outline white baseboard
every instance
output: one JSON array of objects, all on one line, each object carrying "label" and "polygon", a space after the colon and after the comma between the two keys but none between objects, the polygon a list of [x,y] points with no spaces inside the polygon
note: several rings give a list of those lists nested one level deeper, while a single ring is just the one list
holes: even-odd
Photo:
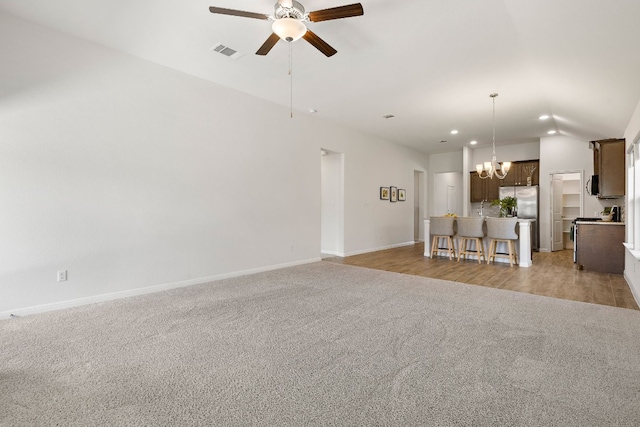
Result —
[{"label": "white baseboard", "polygon": [[627,270],[625,269],[623,276],[629,287],[635,300],[636,304],[640,305],[640,291],[636,289],[635,285],[630,277],[627,273]]},{"label": "white baseboard", "polygon": [[253,274],[321,261],[320,257],[310,259],[268,266],[211,276],[177,282],[168,283],[116,292],[45,304],[0,312],[0,320],[15,317],[21,317],[41,313],[75,307],[90,304],[103,302],[173,289],[225,279]]},{"label": "white baseboard", "polygon": [[326,250],[321,250],[321,253],[324,254],[336,256],[343,257],[345,256],[343,252],[332,251]]}]

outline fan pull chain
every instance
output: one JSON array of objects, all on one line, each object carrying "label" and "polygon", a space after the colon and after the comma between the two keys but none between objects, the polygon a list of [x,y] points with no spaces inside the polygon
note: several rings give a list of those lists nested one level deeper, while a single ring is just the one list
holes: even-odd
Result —
[{"label": "fan pull chain", "polygon": [[293,111],[292,107],[293,95],[293,85],[292,78],[293,80],[292,65],[292,44],[293,43],[289,42],[289,65],[290,87],[290,118],[293,118]]}]

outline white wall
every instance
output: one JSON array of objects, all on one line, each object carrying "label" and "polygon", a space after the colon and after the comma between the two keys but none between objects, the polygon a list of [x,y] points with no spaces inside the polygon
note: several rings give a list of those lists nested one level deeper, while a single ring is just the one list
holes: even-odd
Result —
[{"label": "white wall", "polygon": [[[11,42],[1,43],[0,91],[0,189],[2,233],[0,243],[0,316],[44,310],[134,293],[143,288],[195,283],[215,278],[320,259],[320,147],[345,152],[345,247],[352,252],[413,241],[413,201],[392,204],[378,201],[378,186],[395,185],[413,195],[413,169],[426,168],[426,156],[344,129],[300,112],[290,120],[287,109],[105,48],[0,14],[0,39]],[[68,281],[56,283],[57,270],[68,270]]]},{"label": "white wall", "polygon": [[[322,146],[330,150],[344,153],[345,171],[345,218],[344,222],[345,236],[345,255],[350,255],[414,243],[414,170],[426,171],[427,155],[394,144],[379,142],[363,137],[345,133],[342,137],[326,139]],[[379,200],[379,188],[391,186],[406,190],[406,202],[394,202]]]},{"label": "white wall", "polygon": [[[627,231],[635,232],[635,236],[631,236],[627,235],[627,242],[633,242],[632,246],[626,248],[625,255],[625,276],[637,302],[640,302],[640,242],[637,237],[640,229],[640,196],[639,198],[640,188],[635,188],[633,196],[627,192],[627,206],[633,206],[630,210],[630,215],[626,215]],[[640,140],[640,101],[639,101],[626,129],[624,135],[627,147],[631,146]],[[638,165],[636,162],[635,173],[636,175],[640,174],[638,170]],[[638,175],[635,179],[636,187],[638,182]],[[634,158],[638,159],[638,153],[636,153]],[[638,144],[634,148],[638,150]],[[627,161],[631,160],[627,155]],[[631,227],[628,226],[632,223]]]},{"label": "white wall", "polygon": [[549,177],[551,172],[584,171],[584,184],[582,190],[584,204],[583,211],[583,216],[594,216],[595,212],[601,212],[604,206],[609,206],[623,202],[617,199],[601,200],[589,195],[586,189],[587,180],[593,175],[593,153],[587,141],[581,141],[560,135],[541,138],[540,147],[540,251],[551,251],[551,214],[550,210],[551,200],[551,193]]}]

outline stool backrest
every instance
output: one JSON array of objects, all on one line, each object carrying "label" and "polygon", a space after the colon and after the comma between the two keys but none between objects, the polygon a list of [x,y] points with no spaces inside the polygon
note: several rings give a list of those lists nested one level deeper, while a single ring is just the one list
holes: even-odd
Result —
[{"label": "stool backrest", "polygon": [[457,220],[457,235],[464,237],[484,237],[485,234],[483,228],[484,222],[484,218],[480,217],[458,217]]},{"label": "stool backrest", "polygon": [[454,217],[430,217],[430,235],[450,236],[454,236]]},{"label": "stool backrest", "polygon": [[487,234],[490,238],[514,240],[518,239],[518,235],[516,231],[517,218],[486,218],[487,226]]}]

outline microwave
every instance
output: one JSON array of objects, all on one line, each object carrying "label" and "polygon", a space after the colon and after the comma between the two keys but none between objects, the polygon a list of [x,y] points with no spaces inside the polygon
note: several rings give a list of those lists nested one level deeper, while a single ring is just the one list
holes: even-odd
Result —
[{"label": "microwave", "polygon": [[589,194],[593,196],[597,196],[599,193],[599,175],[592,175],[591,179],[590,180],[590,187],[588,183],[588,185],[589,191],[590,189]]}]

